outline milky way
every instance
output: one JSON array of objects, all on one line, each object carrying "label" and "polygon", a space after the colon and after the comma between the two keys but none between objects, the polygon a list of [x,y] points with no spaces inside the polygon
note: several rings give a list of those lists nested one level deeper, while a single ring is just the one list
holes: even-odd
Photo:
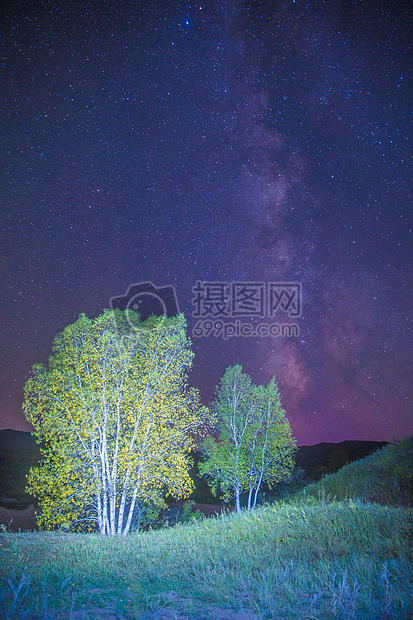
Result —
[{"label": "milky way", "polygon": [[302,314],[295,319],[282,312],[273,319],[299,325],[299,335],[289,337],[193,336],[195,359],[191,380],[207,405],[226,366],[239,362],[258,384],[276,376],[287,415],[299,444],[350,439],[389,440],[412,433],[411,340],[407,323],[411,293],[409,127],[411,38],[407,28],[407,3],[369,2],[347,5],[340,2],[288,2],[133,3],[129,2],[9,4],[2,22],[2,220],[3,280],[1,306],[3,317],[1,427],[29,428],[21,411],[23,388],[32,364],[47,361],[53,337],[82,312],[97,317],[113,296],[125,294],[130,284],[151,281],[157,286],[174,286],[191,335],[197,323],[192,302],[195,283],[302,283]]}]

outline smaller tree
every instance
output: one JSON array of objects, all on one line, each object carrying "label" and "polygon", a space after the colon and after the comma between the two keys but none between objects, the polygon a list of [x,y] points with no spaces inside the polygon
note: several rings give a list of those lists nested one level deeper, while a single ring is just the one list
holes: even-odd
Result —
[{"label": "smaller tree", "polygon": [[252,385],[249,375],[243,374],[241,365],[228,367],[216,389],[216,396],[211,408],[217,420],[218,441],[216,441],[211,437],[206,440],[204,447],[207,457],[205,461],[199,464],[200,474],[205,477],[212,491],[216,496],[220,491],[225,502],[235,497],[236,509],[240,513],[240,496],[246,484],[246,477],[247,469],[245,448],[247,431],[252,418],[254,406],[252,399]]},{"label": "smaller tree", "polygon": [[241,512],[240,496],[243,492],[247,492],[247,508],[251,511],[256,505],[260,488],[265,481],[271,489],[275,485],[288,480],[294,465],[294,454],[296,446],[288,421],[281,406],[280,396],[274,377],[267,386],[253,385],[249,376],[243,373],[240,364],[227,368],[217,389],[212,408],[217,418],[217,439],[210,437],[204,442],[205,460],[199,464],[200,474],[205,477],[214,495],[220,493],[225,501],[235,498],[236,511]]}]

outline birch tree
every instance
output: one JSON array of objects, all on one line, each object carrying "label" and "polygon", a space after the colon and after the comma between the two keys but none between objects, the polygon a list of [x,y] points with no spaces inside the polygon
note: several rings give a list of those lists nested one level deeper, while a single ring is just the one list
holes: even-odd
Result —
[{"label": "birch tree", "polygon": [[253,386],[252,400],[254,404],[245,444],[247,475],[247,506],[248,510],[255,508],[262,483],[266,483],[270,489],[279,483],[288,481],[294,467],[294,456],[296,444],[292,437],[290,425],[281,406],[280,394],[274,376],[267,386]]},{"label": "birch tree", "polygon": [[37,499],[40,509],[37,515],[37,524],[42,528],[98,529],[101,534],[128,534],[142,505],[165,506],[165,496],[170,495],[177,499],[187,497],[194,488],[188,471],[192,463],[189,453],[207,425],[207,410],[200,405],[197,390],[187,388],[187,374],[193,358],[183,316],[159,320],[153,317],[139,326],[140,330],[131,330],[123,312],[106,312],[92,320],[83,315],[56,337],[48,367],[36,365],[25,387],[24,411],[28,420],[34,427],[36,440],[42,444],[42,458],[39,466],[31,469],[28,479],[28,491]]},{"label": "birch tree", "polygon": [[240,365],[235,365],[227,369],[217,388],[212,408],[217,417],[216,438],[210,437],[205,440],[203,448],[206,458],[199,466],[201,475],[205,477],[214,494],[220,493],[225,502],[235,498],[236,511],[241,512],[240,494],[247,493],[247,508],[251,511],[256,505],[259,491],[265,481],[270,487],[280,482],[288,479],[294,466],[295,441],[292,437],[289,424],[281,405],[280,395],[274,377],[266,387],[253,385],[248,375],[244,374]]}]

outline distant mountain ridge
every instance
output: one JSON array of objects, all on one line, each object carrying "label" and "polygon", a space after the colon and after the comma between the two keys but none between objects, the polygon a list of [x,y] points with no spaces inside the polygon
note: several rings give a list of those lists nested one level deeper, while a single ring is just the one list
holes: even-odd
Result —
[{"label": "distant mountain ridge", "polygon": [[304,445],[298,448],[295,459],[297,467],[301,467],[306,473],[307,478],[318,479],[325,473],[333,473],[338,470],[346,464],[365,457],[389,444],[389,442],[385,442],[348,440],[337,443],[332,443],[324,442],[310,446]]},{"label": "distant mountain ridge", "polygon": [[[25,494],[26,476],[30,468],[36,465],[40,458],[40,449],[33,436],[28,432],[9,429],[0,430],[0,505],[7,507],[27,507],[31,502],[30,497]],[[347,463],[364,457],[388,444],[390,442],[360,441],[344,441],[337,443],[328,443],[324,442],[310,446],[305,445],[298,448],[296,456],[296,465],[305,471],[307,478],[317,480],[325,473],[331,473],[338,470]],[[194,476],[198,491],[205,486],[203,493],[211,494],[204,481]]]},{"label": "distant mountain ridge", "polygon": [[40,458],[40,449],[33,436],[28,432],[9,429],[0,430],[0,506],[8,508],[23,509],[28,507],[32,502],[31,498],[25,492],[26,480],[26,476],[32,466],[36,465]]},{"label": "distant mountain ridge", "polygon": [[33,451],[38,450],[38,445],[30,432],[11,429],[0,430],[0,453],[26,450]]}]

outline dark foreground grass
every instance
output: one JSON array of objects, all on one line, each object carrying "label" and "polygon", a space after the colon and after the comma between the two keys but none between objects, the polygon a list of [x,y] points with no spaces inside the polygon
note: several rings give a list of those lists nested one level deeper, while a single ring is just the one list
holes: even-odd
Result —
[{"label": "dark foreground grass", "polygon": [[96,535],[45,533],[2,534],[0,563],[1,583],[0,617],[5,618],[47,619],[92,618],[96,620],[139,618],[234,620],[279,619],[407,619],[413,617],[412,585],[412,549],[413,511],[408,508],[387,507],[350,501],[326,503],[310,499],[306,502],[266,506],[240,516],[233,514],[157,531],[132,534],[125,538],[106,538]]}]

